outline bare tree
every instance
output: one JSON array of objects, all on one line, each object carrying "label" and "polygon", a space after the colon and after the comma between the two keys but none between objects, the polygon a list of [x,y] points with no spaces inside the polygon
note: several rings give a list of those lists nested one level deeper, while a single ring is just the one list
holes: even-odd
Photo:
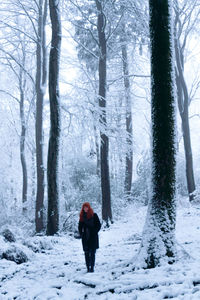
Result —
[{"label": "bare tree", "polygon": [[[33,53],[36,47],[36,61],[34,60],[36,64],[34,70],[36,70],[36,79],[31,81],[34,85],[36,93],[36,103],[35,126],[35,135],[36,151],[34,151],[36,155],[37,183],[36,205],[35,214],[36,232],[39,232],[44,229],[43,214],[44,190],[44,173],[43,150],[43,102],[45,91],[45,87],[47,79],[47,51],[46,44],[45,29],[47,14],[47,0],[39,0],[39,2],[35,0],[30,3],[28,1],[10,0],[8,2],[12,8],[10,13],[14,20],[16,18],[19,24],[13,25],[6,21],[1,23],[15,33],[20,40],[20,35],[24,35],[30,43],[30,48]],[[13,39],[11,43],[13,45],[18,43],[16,39]],[[26,70],[27,66],[24,65],[22,71]],[[15,16],[16,9],[18,12],[17,17]],[[24,93],[23,88],[20,93]],[[23,128],[24,133],[26,129]],[[24,24],[24,27],[21,25]]]},{"label": "bare tree", "polygon": [[19,76],[19,80],[20,100],[20,112],[21,126],[20,145],[20,156],[22,168],[23,180],[22,196],[23,208],[23,212],[27,211],[26,210],[27,194],[28,184],[27,171],[27,167],[25,155],[25,147],[26,127],[25,114],[24,103],[25,89],[26,83],[26,79],[23,68],[24,68],[25,62],[25,49],[23,49],[23,57],[22,66],[20,66]]},{"label": "bare tree", "polygon": [[124,15],[122,19],[121,30],[121,46],[122,62],[123,72],[124,88],[125,92],[126,114],[126,147],[125,168],[125,177],[124,186],[125,196],[126,196],[128,200],[130,200],[131,188],[132,183],[133,163],[133,136],[132,115],[132,106],[130,89],[131,87],[129,75],[128,49],[128,44],[126,28],[125,21],[126,15],[124,11],[124,7],[122,7],[122,8]]},{"label": "bare tree", "polygon": [[[95,0],[98,14],[97,24],[99,48],[99,66],[98,70],[99,74],[99,106],[101,109],[100,122],[106,129],[106,122],[107,124],[106,115],[106,70],[107,48],[107,44],[105,32],[106,20],[103,10],[102,4],[102,0]],[[105,132],[100,131],[101,144],[100,145],[101,169],[101,178],[102,200],[102,217],[104,221],[108,224],[108,220],[112,221],[111,200],[110,186],[109,171],[108,150],[109,152],[109,138]]]},{"label": "bare tree", "polygon": [[61,37],[61,25],[59,4],[59,0],[49,0],[50,15],[52,27],[52,32],[51,47],[49,61],[49,80],[50,114],[50,134],[49,138],[48,159],[47,169],[48,191],[48,209],[47,232],[48,235],[53,235],[58,231],[59,227],[59,205],[58,182],[59,145],[60,129],[60,114],[59,91],[59,65],[60,59]]},{"label": "bare tree", "polygon": [[[0,50],[3,54],[3,61],[5,61],[5,65],[9,68],[16,79],[18,91],[16,96],[11,92],[5,89],[0,91],[6,94],[13,99],[19,103],[19,110],[21,126],[20,139],[20,158],[22,169],[22,193],[23,213],[25,213],[27,209],[28,178],[27,173],[26,153],[25,149],[27,128],[29,114],[29,110],[31,109],[31,101],[26,98],[34,98],[34,92],[31,96],[28,91],[30,91],[29,86],[33,85],[34,82],[30,72],[28,71],[27,66],[28,55],[27,54],[29,51],[28,42],[26,36],[21,34],[16,30],[14,39],[9,36],[5,37],[6,42],[5,43],[6,46],[1,48]],[[29,108],[27,114],[25,111],[25,104],[29,102]],[[16,25],[18,21],[16,18]]]},{"label": "bare tree", "polygon": [[[179,8],[178,0],[174,0],[175,20],[174,24],[175,32],[175,43],[176,71],[176,77],[178,106],[182,124],[183,139],[184,145],[186,168],[186,176],[189,199],[191,202],[194,198],[195,189],[195,183],[193,165],[193,159],[191,141],[190,135],[189,116],[189,107],[191,100],[189,94],[187,85],[184,74],[184,65],[185,61],[184,54],[188,38],[194,28],[198,16],[200,12],[198,1],[192,1],[188,6],[185,0],[183,7]],[[196,16],[192,16],[196,13]]]},{"label": "bare tree", "polygon": [[36,61],[37,66],[36,71],[36,122],[35,126],[36,140],[36,155],[37,177],[37,184],[36,207],[35,216],[36,232],[41,232],[44,228],[43,212],[44,198],[44,172],[43,149],[43,106],[45,90],[45,87],[47,79],[47,64],[46,41],[46,36],[45,29],[47,13],[47,0],[39,0],[38,7],[38,27],[37,38]]}]

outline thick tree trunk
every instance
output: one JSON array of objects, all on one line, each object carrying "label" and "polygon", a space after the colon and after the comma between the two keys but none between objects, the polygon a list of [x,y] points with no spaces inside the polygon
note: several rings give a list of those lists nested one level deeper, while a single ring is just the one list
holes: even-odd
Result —
[{"label": "thick tree trunk", "polygon": [[38,35],[36,55],[37,64],[36,77],[36,135],[36,158],[37,180],[36,208],[35,215],[36,232],[39,232],[43,230],[43,213],[44,191],[44,173],[43,150],[43,101],[44,95],[42,87],[42,58],[43,60],[42,53],[42,26],[43,22],[42,18],[43,12],[42,6],[43,0],[39,0],[39,6],[38,31]]},{"label": "thick tree trunk", "polygon": [[107,122],[106,117],[106,53],[107,49],[105,33],[105,16],[102,9],[101,0],[95,0],[98,13],[97,27],[98,31],[99,47],[99,53],[100,51],[99,58],[99,106],[101,110],[100,122],[102,126],[105,130],[103,133],[101,129],[100,136],[101,142],[100,147],[101,169],[101,179],[102,201],[102,219],[108,224],[109,220],[112,221],[111,200],[110,186],[109,169],[108,152],[109,154],[109,140],[107,134],[105,133],[106,129]]},{"label": "thick tree trunk", "polygon": [[36,77],[36,155],[37,177],[37,186],[36,205],[35,218],[36,228],[36,232],[41,232],[44,228],[43,211],[44,207],[44,171],[43,150],[43,112],[44,92],[44,88],[46,81],[47,74],[46,68],[47,70],[46,56],[45,33],[45,28],[47,9],[47,1],[45,0],[44,9],[43,6],[43,0],[39,0],[39,6],[38,31],[38,35],[36,55],[37,64]]},{"label": "thick tree trunk", "polygon": [[182,123],[182,127],[184,146],[186,166],[186,176],[189,199],[191,201],[194,199],[195,185],[194,173],[193,168],[193,160],[191,142],[190,134],[189,119],[189,113],[188,109],[189,105],[189,99],[187,87],[184,77],[184,68],[183,64],[184,62],[183,57],[183,53],[181,53],[180,45],[178,40],[176,39],[175,38],[175,42],[176,66],[177,69],[176,74],[177,91],[178,101],[179,112],[180,114]]},{"label": "thick tree trunk", "polygon": [[50,132],[48,154],[47,176],[48,182],[48,209],[47,232],[48,235],[52,235],[56,233],[59,228],[59,198],[58,175],[59,153],[60,122],[60,114],[59,91],[59,63],[60,59],[61,37],[61,25],[59,5],[59,0],[49,0],[50,14],[51,21],[52,27],[52,35],[50,55],[49,62],[49,86],[50,108]]},{"label": "thick tree trunk", "polygon": [[[133,153],[132,132],[132,110],[131,103],[130,88],[129,71],[128,66],[128,62],[127,47],[126,43],[123,43],[121,49],[122,47],[122,60],[123,66],[124,84],[125,90],[126,110],[126,136],[127,134],[126,141],[126,156],[125,175],[125,179],[124,186],[125,194],[128,200],[130,200],[130,199],[132,180],[133,157]],[[125,30],[123,30],[124,35],[125,34]]]},{"label": "thick tree trunk", "polygon": [[175,103],[173,84],[174,72],[172,44],[171,9],[171,0],[149,0],[150,14],[150,31],[151,53],[151,70],[152,112],[152,196],[149,202],[148,211],[143,233],[140,255],[144,261],[146,267],[150,268],[156,266],[164,259],[171,263],[174,261],[176,253],[175,244],[176,203],[175,198]]}]

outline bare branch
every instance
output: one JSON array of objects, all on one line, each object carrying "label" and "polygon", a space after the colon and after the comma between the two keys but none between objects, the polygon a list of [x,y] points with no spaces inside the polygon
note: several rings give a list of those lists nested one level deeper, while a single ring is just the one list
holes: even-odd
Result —
[{"label": "bare branch", "polygon": [[18,98],[14,96],[10,93],[9,92],[4,90],[0,90],[0,93],[3,93],[9,96],[13,99],[19,103],[20,103],[19,99]]},{"label": "bare branch", "polygon": [[33,21],[32,15],[31,17],[29,13],[30,12],[28,12],[23,3],[19,0],[17,0],[19,4],[20,4],[26,15],[30,21],[32,25],[34,32],[38,40],[38,37],[37,30]]},{"label": "bare branch", "polygon": [[[24,67],[12,54],[7,51],[3,50],[5,49],[0,49],[0,51],[1,51],[6,54],[6,55],[10,57],[10,59],[14,61],[19,67],[23,69],[23,70],[29,77],[33,83],[35,82],[32,76],[31,75]],[[8,57],[7,60],[9,61]]]},{"label": "bare branch", "polygon": [[34,38],[19,28],[11,25],[3,21],[0,21],[0,24],[4,24],[3,25],[8,27],[18,32],[22,33],[35,43],[37,43],[37,39]]},{"label": "bare branch", "polygon": [[131,74],[127,76],[125,76],[123,75],[113,80],[108,80],[108,82],[110,82],[109,86],[120,80],[125,78],[125,77],[129,78],[133,77],[144,78],[150,78],[150,75],[144,75],[140,74],[142,75],[136,74]]}]

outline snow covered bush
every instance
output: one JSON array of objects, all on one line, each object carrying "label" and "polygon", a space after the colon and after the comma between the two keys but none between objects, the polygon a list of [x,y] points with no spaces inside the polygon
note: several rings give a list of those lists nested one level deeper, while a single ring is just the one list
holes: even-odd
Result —
[{"label": "snow covered bush", "polygon": [[6,228],[1,232],[3,233],[1,233],[3,237],[4,237],[6,241],[11,242],[15,242],[16,240],[15,236],[14,235],[10,229]]},{"label": "snow covered bush", "polygon": [[[6,260],[15,262],[16,264],[20,264],[26,262],[31,258],[33,254],[32,250],[30,250],[20,242],[16,242],[17,238],[16,237],[16,232],[9,228],[3,226],[0,237],[0,259],[6,259]],[[20,238],[17,234],[17,236],[20,241]]]},{"label": "snow covered bush", "polygon": [[14,245],[11,246],[6,250],[2,252],[1,258],[3,259],[3,258],[7,260],[13,261],[18,264],[20,264],[28,261],[28,257],[24,251]]},{"label": "snow covered bush", "polygon": [[7,242],[3,236],[0,236],[0,257],[1,259],[5,259],[10,261],[14,261],[15,263],[20,264],[28,261],[29,257],[31,257],[31,253],[27,248],[22,245],[18,243],[13,243],[11,244]]},{"label": "snow covered bush", "polygon": [[46,251],[47,250],[51,250],[53,249],[52,238],[53,237],[39,236],[35,236],[27,239],[22,243],[34,252],[37,253],[41,253]]},{"label": "snow covered bush", "polygon": [[73,212],[66,212],[65,219],[63,216],[63,223],[60,225],[62,226],[61,230],[65,232],[68,232],[77,233],[78,224],[79,216],[79,212],[77,211]]}]

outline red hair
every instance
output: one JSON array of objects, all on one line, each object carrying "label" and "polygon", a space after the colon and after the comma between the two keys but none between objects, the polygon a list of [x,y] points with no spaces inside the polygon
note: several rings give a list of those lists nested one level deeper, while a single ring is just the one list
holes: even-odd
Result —
[{"label": "red hair", "polygon": [[94,213],[93,209],[91,207],[89,202],[84,202],[86,203],[83,203],[80,214],[80,221],[83,222],[84,218],[83,220],[84,211],[84,207],[88,207],[87,215],[87,219],[89,219],[93,217]]}]

